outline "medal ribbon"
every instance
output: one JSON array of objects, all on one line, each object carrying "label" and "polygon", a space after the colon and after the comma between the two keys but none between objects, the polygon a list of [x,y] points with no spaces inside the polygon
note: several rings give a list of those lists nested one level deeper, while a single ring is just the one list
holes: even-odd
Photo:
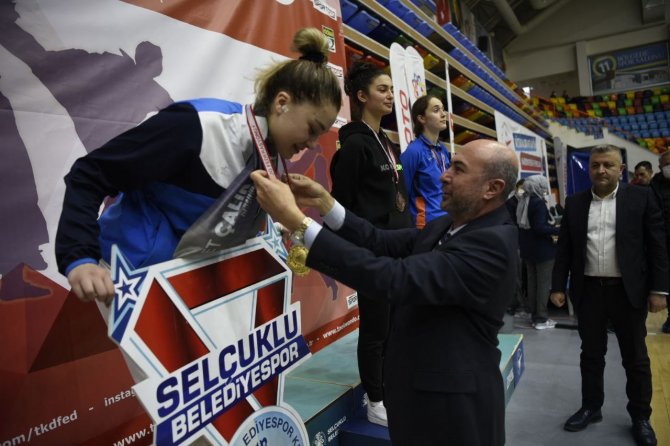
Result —
[{"label": "medal ribbon", "polygon": [[387,159],[391,165],[394,178],[394,183],[397,185],[399,182],[399,174],[397,170],[397,162],[394,155],[392,150],[385,138],[386,145],[385,143],[384,145],[378,135],[370,125],[363,121],[370,129],[374,135]]},{"label": "medal ribbon", "polygon": [[[264,169],[269,175],[279,178],[272,164],[271,159],[266,146],[254,113],[250,104],[246,104],[245,107],[246,120],[249,127],[253,142]],[[281,159],[284,171],[286,174],[288,184],[290,185],[290,182],[285,160],[278,154],[278,157]]]},{"label": "medal ribbon", "polygon": [[434,145],[422,134],[421,137],[425,143],[429,146],[432,153],[436,161],[441,172],[444,173],[447,169],[444,155],[441,152],[439,144]]}]

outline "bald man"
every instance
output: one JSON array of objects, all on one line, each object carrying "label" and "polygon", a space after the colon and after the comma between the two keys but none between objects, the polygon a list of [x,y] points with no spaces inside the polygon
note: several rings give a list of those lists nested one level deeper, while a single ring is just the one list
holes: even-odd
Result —
[{"label": "bald man", "polygon": [[[319,185],[303,176],[290,175],[291,188],[261,171],[252,173],[261,206],[277,221],[293,232],[292,237],[309,248],[306,264],[353,288],[392,303],[395,308],[384,360],[384,402],[387,408],[391,440],[394,445],[444,445],[496,446],[504,444],[504,388],[499,366],[498,334],[506,308],[516,289],[518,234],[504,203],[514,187],[518,174],[518,160],[512,150],[494,141],[478,140],[467,144],[453,156],[451,167],[440,177],[443,184],[442,207],[449,215],[432,220],[422,229],[379,230],[341,206]],[[317,208],[328,230],[304,215],[297,205]]]}]

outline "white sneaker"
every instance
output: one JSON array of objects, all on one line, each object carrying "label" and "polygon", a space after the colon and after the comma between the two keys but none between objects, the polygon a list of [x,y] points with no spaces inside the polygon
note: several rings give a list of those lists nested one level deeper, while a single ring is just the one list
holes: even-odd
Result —
[{"label": "white sneaker", "polygon": [[548,319],[544,322],[539,323],[535,323],[534,322],[533,327],[538,330],[542,330],[554,328],[556,327],[557,322],[553,320],[549,319]]},{"label": "white sneaker", "polygon": [[369,401],[367,407],[367,417],[369,422],[388,427],[387,413],[383,401],[375,402]]}]

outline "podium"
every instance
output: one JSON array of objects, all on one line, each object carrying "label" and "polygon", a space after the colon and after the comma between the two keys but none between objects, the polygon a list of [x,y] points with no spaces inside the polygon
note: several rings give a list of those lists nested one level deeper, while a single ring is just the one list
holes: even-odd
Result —
[{"label": "podium", "polygon": [[[372,446],[390,445],[388,429],[368,422],[364,405],[364,392],[360,383],[356,359],[356,350],[358,331],[354,331],[318,352],[286,376],[285,385],[285,399],[300,415],[305,423],[310,440],[311,445]],[[500,368],[505,386],[505,402],[508,403],[524,372],[523,334],[499,334],[499,347],[501,354]]]}]

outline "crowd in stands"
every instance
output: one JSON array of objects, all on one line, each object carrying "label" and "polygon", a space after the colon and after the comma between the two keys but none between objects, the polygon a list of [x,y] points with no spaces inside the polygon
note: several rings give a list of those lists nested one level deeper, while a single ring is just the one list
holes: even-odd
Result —
[{"label": "crowd in stands", "polygon": [[666,87],[615,94],[572,98],[565,94],[544,99],[537,97],[533,98],[533,104],[540,109],[547,118],[586,134],[598,138],[602,137],[602,129],[607,127],[610,133],[637,144],[655,153],[661,154],[670,147],[670,87]]}]

